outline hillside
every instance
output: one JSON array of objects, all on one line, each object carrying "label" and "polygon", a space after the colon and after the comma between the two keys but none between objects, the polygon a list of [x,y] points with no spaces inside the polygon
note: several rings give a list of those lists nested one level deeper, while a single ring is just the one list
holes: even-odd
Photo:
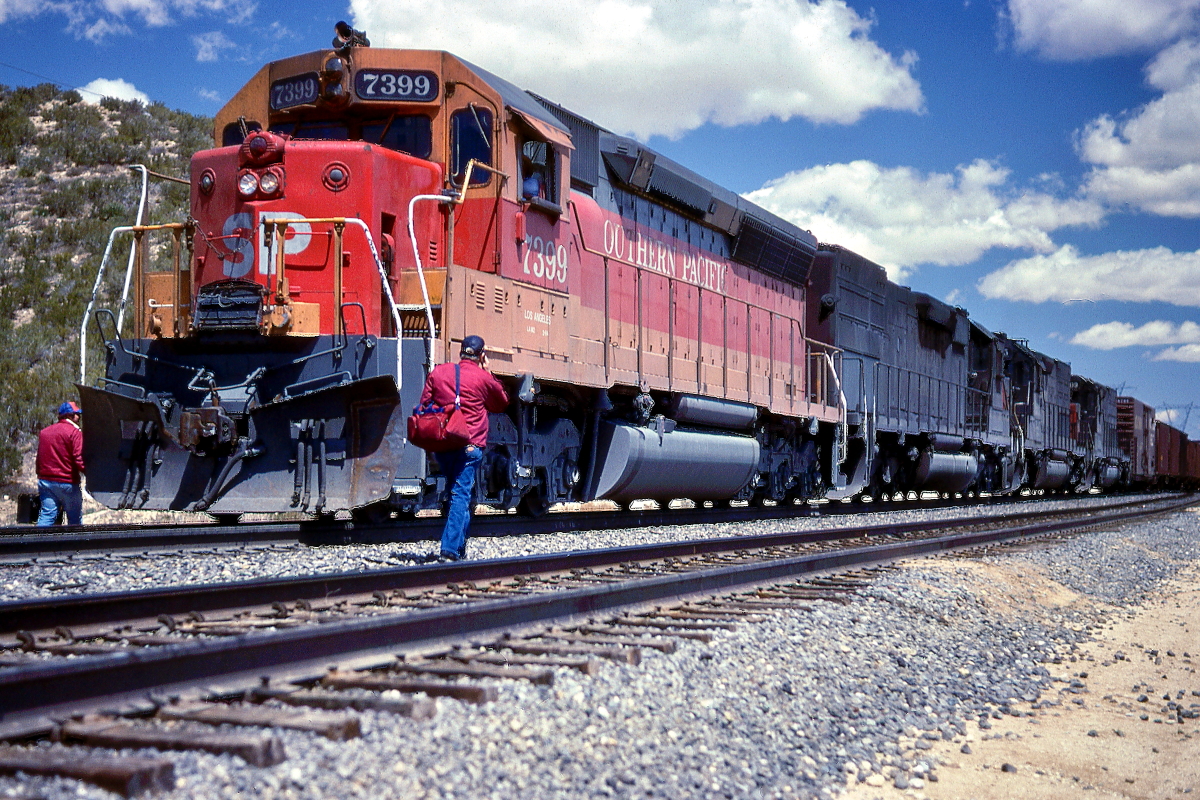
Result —
[{"label": "hillside", "polygon": [[[38,429],[52,422],[59,402],[78,397],[79,329],[112,227],[134,224],[141,187],[141,173],[128,168],[138,163],[157,173],[186,178],[191,153],[210,145],[211,120],[163,107],[109,99],[98,105],[83,102],[79,93],[45,85],[12,89],[0,85],[0,433],[0,483],[31,484],[34,476],[22,473],[22,463],[35,446]],[[152,179],[144,223],[177,222],[187,218],[188,186]],[[104,306],[118,299],[130,241],[127,237],[115,245],[103,294]],[[89,342],[99,338],[89,331]]]}]

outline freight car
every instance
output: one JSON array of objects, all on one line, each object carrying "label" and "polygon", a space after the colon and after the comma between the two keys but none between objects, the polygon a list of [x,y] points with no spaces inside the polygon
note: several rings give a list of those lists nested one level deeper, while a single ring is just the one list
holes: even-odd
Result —
[{"label": "freight car", "polygon": [[1155,482],[1158,487],[1171,489],[1183,487],[1186,483],[1187,469],[1187,448],[1188,438],[1184,432],[1160,420],[1155,427],[1156,476]]},{"label": "freight car", "polygon": [[1155,409],[1132,397],[1122,396],[1117,398],[1118,446],[1130,458],[1130,469],[1126,483],[1133,488],[1146,488],[1154,483],[1156,466],[1155,453]]},{"label": "freight car", "polygon": [[[806,287],[817,238],[656,153],[445,52],[372,49],[363,35],[340,24],[332,48],[269,63],[216,115],[215,148],[195,154],[191,169],[191,220],[167,229],[174,257],[163,271],[149,267],[151,229],[131,228],[136,240],[129,333],[111,311],[92,314],[106,341],[104,374],[96,386],[81,385],[89,491],[110,507],[203,510],[222,516],[257,511],[378,516],[439,507],[443,483],[426,454],[405,442],[404,423],[431,365],[454,356],[466,334],[486,337],[494,371],[508,383],[514,400],[506,413],[493,415],[478,496],[480,502],[539,514],[554,502],[597,499],[785,500],[814,498],[844,483],[845,417],[839,349],[806,336]],[[954,456],[956,476],[967,459]]]}]

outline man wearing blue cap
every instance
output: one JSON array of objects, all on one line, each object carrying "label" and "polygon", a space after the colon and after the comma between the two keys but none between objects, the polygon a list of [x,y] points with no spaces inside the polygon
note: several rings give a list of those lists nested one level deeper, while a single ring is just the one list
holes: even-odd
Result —
[{"label": "man wearing blue cap", "polygon": [[37,526],[42,527],[56,525],[60,512],[65,513],[68,524],[81,525],[82,508],[81,477],[84,471],[82,452],[82,434],[79,424],[81,409],[73,401],[62,402],[58,410],[58,422],[40,431],[36,463],[40,504],[40,510]]},{"label": "man wearing blue cap", "polygon": [[476,475],[486,449],[489,429],[488,412],[503,412],[510,401],[503,386],[490,372],[483,338],[472,334],[463,339],[458,364],[448,362],[438,365],[430,372],[420,399],[422,404],[430,402],[445,407],[454,405],[457,397],[470,437],[470,443],[464,448],[434,454],[446,479],[447,490],[450,495],[439,555],[432,557],[442,561],[455,561],[465,558],[467,531],[470,523]]}]

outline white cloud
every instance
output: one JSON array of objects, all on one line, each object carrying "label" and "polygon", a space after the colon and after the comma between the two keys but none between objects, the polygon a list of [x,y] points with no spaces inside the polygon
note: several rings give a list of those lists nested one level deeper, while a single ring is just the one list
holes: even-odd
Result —
[{"label": "white cloud", "polygon": [[1180,306],[1200,306],[1200,251],[1192,253],[1176,253],[1164,247],[1135,251],[1117,251],[1095,256],[1081,256],[1073,246],[1067,245],[1052,253],[1015,261],[984,277],[977,286],[984,297],[1040,303],[1047,301],[1067,301],[1078,299],[1168,303]]},{"label": "white cloud", "polygon": [[200,62],[214,62],[219,60],[221,51],[237,48],[235,44],[222,31],[214,31],[193,36],[191,40],[197,51],[196,60]]},{"label": "white cloud", "polygon": [[1156,346],[1181,344],[1200,345],[1200,325],[1191,321],[1185,321],[1177,325],[1169,321],[1155,320],[1135,328],[1131,323],[1116,321],[1098,324],[1071,337],[1070,343],[1094,349],[1107,350],[1133,346]]},{"label": "white cloud", "polygon": [[80,95],[88,103],[97,104],[104,96],[129,101],[135,100],[149,106],[151,102],[149,96],[139,90],[132,84],[120,79],[112,79],[98,78],[81,87]]},{"label": "white cloud", "polygon": [[49,3],[44,0],[0,0],[0,23],[15,19],[20,19],[34,16],[61,5],[57,3]]},{"label": "white cloud", "polygon": [[1157,361],[1173,361],[1193,363],[1200,362],[1200,344],[1187,344],[1177,347],[1167,348],[1154,356],[1152,360]]},{"label": "white cloud", "polygon": [[133,31],[123,23],[105,18],[100,18],[92,21],[82,28],[75,27],[77,36],[88,40],[94,43],[99,43],[112,35],[128,35]]},{"label": "white cloud", "polygon": [[1197,29],[1200,0],[1115,0],[1008,0],[1008,18],[1013,26],[1017,48],[1034,51],[1046,58],[1057,60],[1081,60],[1159,48]]},{"label": "white cloud", "polygon": [[689,4],[660,0],[525,0],[481,5],[473,0],[350,0],[354,27],[365,30],[375,46],[446,49],[529,90],[545,95],[605,127],[645,138],[651,135],[677,136],[709,122],[727,126],[801,117],[820,123],[852,123],[874,109],[920,112],[924,105],[920,86],[911,73],[915,54],[891,55],[868,37],[874,21],[860,16],[842,0],[695,0]]},{"label": "white cloud", "polygon": [[121,17],[127,14],[139,15],[148,26],[155,27],[173,24],[173,14],[191,17],[203,14],[226,14],[230,22],[245,21],[257,9],[257,3],[253,0],[100,0],[92,4],[106,13]]},{"label": "white cloud", "polygon": [[959,265],[971,263],[992,246],[1048,252],[1055,249],[1048,232],[1067,226],[1097,225],[1103,217],[1101,206],[1088,201],[1059,199],[1040,192],[1018,192],[1008,185],[1009,171],[989,162],[980,159],[951,173],[922,173],[907,167],[886,169],[867,161],[828,165],[790,173],[745,196],[799,226],[814,231],[822,241],[839,243],[888,267],[893,279],[902,278],[907,269],[919,264]]},{"label": "white cloud", "polygon": [[1087,195],[1111,204],[1127,204],[1135,208],[1165,216],[1200,217],[1200,41],[1184,40],[1163,51],[1147,66],[1147,81],[1163,91],[1162,95],[1119,122],[1105,114],[1091,122],[1080,133],[1078,147],[1081,158],[1094,166],[1084,183]]},{"label": "white cloud", "polygon": [[161,27],[174,24],[178,15],[187,18],[205,15],[218,15],[231,24],[246,23],[257,11],[257,0],[0,0],[0,23],[13,19],[30,18],[49,13],[65,16],[67,20],[67,30],[78,38],[99,43],[111,36],[132,34],[131,20],[137,20],[147,27]]},{"label": "white cloud", "polygon": [[224,100],[223,96],[218,91],[202,88],[197,90],[197,94],[204,99],[221,104]]}]

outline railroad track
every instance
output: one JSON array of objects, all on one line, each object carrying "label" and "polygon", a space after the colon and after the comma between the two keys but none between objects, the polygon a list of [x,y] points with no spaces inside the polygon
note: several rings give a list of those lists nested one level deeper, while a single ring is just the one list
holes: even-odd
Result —
[{"label": "railroad track", "polygon": [[[715,630],[754,620],[767,612],[839,598],[870,581],[873,569],[892,560],[1121,522],[1196,502],[1188,497],[1096,512],[1091,509],[998,518],[896,524],[848,530],[796,532],[502,560],[99,596],[0,604],[0,737],[52,736],[93,747],[147,747],[236,753],[252,764],[275,764],[285,751],[279,735],[213,734],[202,726],[223,724],[315,731],[335,739],[356,735],[355,709],[382,710],[420,719],[434,713],[429,697],[447,696],[467,702],[489,702],[500,679],[552,683],[555,668],[594,672],[604,659],[636,664],[645,648],[671,651],[679,639],[707,640]],[[63,759],[59,750],[0,749],[0,771],[19,769],[80,777],[129,794],[170,784],[170,760],[162,756],[145,763],[99,756]],[[866,546],[847,546],[848,539],[873,542]]]},{"label": "railroad track", "polygon": [[[62,526],[48,530],[22,525],[0,527],[0,563],[18,563],[32,556],[61,556],[92,553],[140,553],[158,551],[183,551],[197,548],[290,545],[308,546],[418,542],[438,539],[444,523],[440,517],[423,517],[414,519],[371,522],[348,520],[263,521],[232,524],[208,523]],[[907,511],[983,505],[1014,505],[1048,499],[1042,496],[1020,497],[999,496],[961,500],[929,500],[909,499],[870,503],[833,503],[747,507],[646,509],[631,511],[580,511],[548,514],[536,519],[510,514],[479,514],[472,521],[472,536],[481,537],[649,527],[667,525],[735,523],[812,516],[836,516],[874,511]]]}]

